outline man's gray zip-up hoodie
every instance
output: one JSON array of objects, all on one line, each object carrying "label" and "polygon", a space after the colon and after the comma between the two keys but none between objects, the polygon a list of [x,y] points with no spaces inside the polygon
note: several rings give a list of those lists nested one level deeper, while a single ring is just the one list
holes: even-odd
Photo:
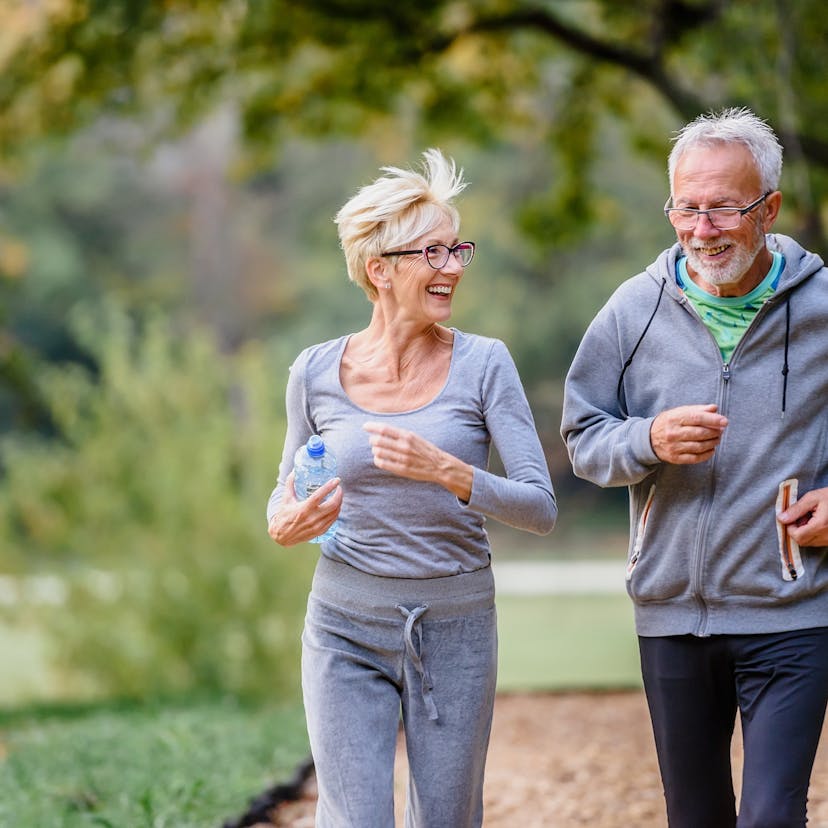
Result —
[{"label": "man's gray zip-up hoodie", "polygon": [[[716,342],[676,283],[675,264],[682,251],[677,243],[645,271],[621,285],[589,326],[567,376],[561,430],[576,475],[603,486],[629,486],[631,523],[626,586],[635,606],[636,627],[639,635],[766,633],[828,625],[828,547],[802,547],[803,575],[795,580],[784,580],[775,517],[778,485],[788,478],[798,478],[799,494],[828,485],[828,272],[821,259],[782,234],[767,235],[768,248],[782,252],[785,262],[775,294],[760,309],[726,365]],[[683,405],[715,403],[729,422],[712,459],[692,466],[660,462],[652,448],[649,435],[653,418],[664,410]]]}]

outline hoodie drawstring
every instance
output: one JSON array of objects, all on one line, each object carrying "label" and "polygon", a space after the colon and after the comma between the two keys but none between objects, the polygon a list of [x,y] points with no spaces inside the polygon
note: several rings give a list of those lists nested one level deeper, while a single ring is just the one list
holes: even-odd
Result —
[{"label": "hoodie drawstring", "polygon": [[782,371],[783,379],[782,404],[782,416],[784,417],[786,406],[787,383],[789,370],[788,361],[789,342],[790,332],[790,291],[786,298],[786,317],[785,330],[784,353],[784,358]]},{"label": "hoodie drawstring", "polygon": [[626,408],[621,402],[621,392],[624,375],[631,364],[637,351],[647,332],[656,314],[660,304],[666,284],[666,279],[662,277],[661,285],[659,291],[658,297],[653,310],[641,334],[632,351],[624,364],[618,380],[616,395],[617,401],[620,409],[627,415]]},{"label": "hoodie drawstring", "polygon": [[[631,364],[655,316],[660,304],[667,281],[663,277],[655,306],[644,328],[629,356],[624,363],[618,382],[616,392],[616,398],[620,409],[627,415],[626,408],[621,401],[621,393],[624,375]],[[790,336],[790,320],[791,316],[790,305],[790,293],[786,295],[785,310],[785,331],[783,365],[781,372],[783,377],[782,400],[782,409],[781,416],[784,417],[786,409],[789,367],[788,360]]]}]

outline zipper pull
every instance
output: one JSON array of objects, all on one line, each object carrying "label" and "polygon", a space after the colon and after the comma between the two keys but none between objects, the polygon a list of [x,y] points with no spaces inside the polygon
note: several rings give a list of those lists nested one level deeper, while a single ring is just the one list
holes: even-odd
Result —
[{"label": "zipper pull", "polygon": [[729,363],[724,363],[722,367],[722,377],[725,382],[729,381],[731,374],[730,367]]}]

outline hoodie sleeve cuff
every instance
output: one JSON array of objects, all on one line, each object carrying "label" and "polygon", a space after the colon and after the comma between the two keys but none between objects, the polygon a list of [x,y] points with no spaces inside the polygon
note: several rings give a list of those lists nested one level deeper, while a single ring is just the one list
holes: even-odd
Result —
[{"label": "hoodie sleeve cuff", "polygon": [[643,466],[654,466],[662,462],[656,454],[652,446],[650,435],[651,428],[654,418],[640,418],[631,423],[629,438],[631,447],[633,454]]}]

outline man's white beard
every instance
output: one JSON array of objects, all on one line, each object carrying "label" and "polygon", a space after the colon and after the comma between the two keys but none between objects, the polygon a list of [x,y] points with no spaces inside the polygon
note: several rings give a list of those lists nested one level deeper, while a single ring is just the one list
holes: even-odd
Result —
[{"label": "man's white beard", "polygon": [[[736,247],[735,252],[726,263],[720,265],[715,262],[711,262],[703,258],[693,246],[693,242],[685,248],[688,264],[696,274],[709,284],[719,286],[737,283],[749,269],[765,244],[764,234],[757,224],[753,247],[740,246]],[[730,239],[724,236],[717,240],[717,244],[723,244],[730,243]],[[708,244],[701,247],[717,246]]]}]

